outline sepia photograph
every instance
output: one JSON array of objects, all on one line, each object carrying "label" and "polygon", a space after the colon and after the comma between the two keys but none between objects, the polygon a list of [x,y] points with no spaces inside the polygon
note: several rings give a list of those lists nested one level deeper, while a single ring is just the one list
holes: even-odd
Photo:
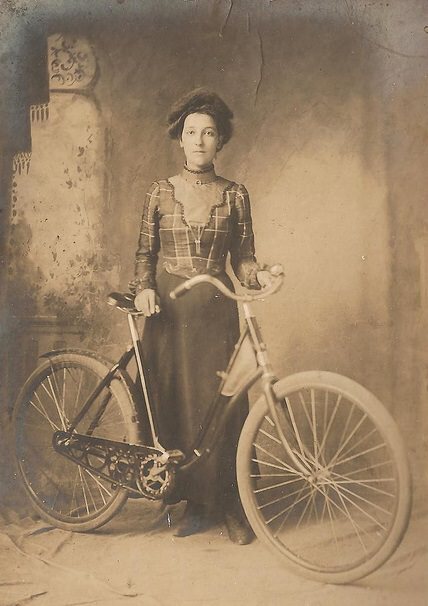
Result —
[{"label": "sepia photograph", "polygon": [[428,344],[428,2],[417,0],[0,0],[0,505],[0,606],[361,606],[424,606],[428,599]]}]

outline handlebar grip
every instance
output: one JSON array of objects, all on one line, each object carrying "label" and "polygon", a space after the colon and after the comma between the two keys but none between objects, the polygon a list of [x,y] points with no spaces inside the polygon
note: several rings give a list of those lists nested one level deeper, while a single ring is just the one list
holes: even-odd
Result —
[{"label": "handlebar grip", "polygon": [[270,270],[271,275],[275,277],[283,276],[284,274],[284,270],[282,265],[280,264],[276,264],[272,266],[271,266],[269,272]]},{"label": "handlebar grip", "polygon": [[185,282],[177,287],[172,291],[170,293],[170,298],[174,300],[184,295],[190,290],[189,281],[185,281]]}]

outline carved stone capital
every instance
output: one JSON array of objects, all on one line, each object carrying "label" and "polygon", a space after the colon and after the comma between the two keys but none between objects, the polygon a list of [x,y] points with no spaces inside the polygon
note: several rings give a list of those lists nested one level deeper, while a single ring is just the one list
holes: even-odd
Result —
[{"label": "carved stone capital", "polygon": [[97,65],[95,56],[91,47],[87,40],[68,35],[58,34],[53,34],[48,39],[48,56],[49,78],[49,86],[51,90],[80,90],[88,88],[95,78]]}]

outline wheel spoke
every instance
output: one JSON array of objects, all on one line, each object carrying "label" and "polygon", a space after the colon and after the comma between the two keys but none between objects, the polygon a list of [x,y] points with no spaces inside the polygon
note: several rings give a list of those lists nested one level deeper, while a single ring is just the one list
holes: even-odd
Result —
[{"label": "wheel spoke", "polygon": [[68,367],[64,367],[75,386],[77,386],[76,394],[74,400],[73,406],[70,406],[70,419],[73,423],[74,418],[76,414],[78,402],[80,402],[80,396],[83,383],[83,370],[84,369],[80,368],[80,377],[78,382],[73,375],[71,370],[75,371],[78,369]]},{"label": "wheel spoke", "polygon": [[[358,479],[351,479],[335,480],[335,483],[340,484],[359,484],[364,485],[368,488],[373,488],[369,485],[373,483],[386,482],[396,482],[396,479],[392,477],[385,478]],[[333,471],[333,474],[340,478],[345,478],[348,476],[344,476]],[[272,474],[275,475],[283,475],[281,474]],[[390,493],[384,493],[390,495]]]},{"label": "wheel spoke", "polygon": [[[344,499],[354,506],[358,510],[375,524],[381,528],[385,531],[388,529],[382,524],[374,517],[365,510],[361,508],[358,504],[349,497],[341,492],[345,489],[340,490],[334,484],[330,484],[337,494],[343,503],[343,499]],[[351,523],[355,523],[354,522],[350,515]]]},{"label": "wheel spoke", "polygon": [[342,455],[344,457],[348,456],[353,450],[359,446],[371,436],[379,431],[375,428],[366,434],[355,443],[351,445],[348,449],[343,452]]},{"label": "wheel spoke", "polygon": [[51,398],[54,403],[56,407],[61,426],[64,431],[66,430],[66,426],[63,416],[62,418],[60,407],[56,398],[55,394],[53,390],[52,383],[50,378],[48,375],[47,379],[51,390],[50,394],[48,390],[44,384],[43,382],[41,385],[42,387],[50,398]]},{"label": "wheel spoke", "polygon": [[342,464],[366,455],[379,449],[387,446],[386,445],[385,443],[381,443],[360,453],[340,460],[334,463],[330,462],[327,467],[330,469],[330,468],[334,468]]},{"label": "wheel spoke", "polygon": [[301,472],[300,472],[289,465],[271,453],[255,442],[252,445],[262,451],[265,454],[269,456],[274,460],[281,464],[282,465],[282,469],[287,470],[293,472],[297,475],[302,475]]},{"label": "wheel spoke", "polygon": [[[276,519],[282,515],[287,514],[282,521],[279,527],[275,532],[274,536],[277,536],[282,529],[290,514],[293,508],[298,504],[309,496],[311,491],[306,486],[308,492],[299,498],[298,497],[299,495],[296,496],[296,500],[290,505],[279,513],[274,516],[270,519],[266,521],[266,524],[269,524]],[[303,487],[300,492],[301,494],[305,488]]]},{"label": "wheel spoke", "polygon": [[[390,465],[394,462],[393,461],[389,459],[390,460],[380,462],[369,466],[365,466],[358,469],[347,472],[347,476],[348,478],[358,473],[370,471],[386,465]],[[336,471],[332,470],[330,470],[332,474],[333,473],[339,475]]]},{"label": "wheel spoke", "polygon": [[299,393],[299,398],[302,405],[302,408],[303,410],[308,423],[308,425],[311,429],[311,433],[313,431],[312,428],[312,423],[311,418],[308,411],[306,406],[306,402],[304,397],[301,391]]},{"label": "wheel spoke", "polygon": [[80,402],[80,395],[83,383],[83,370],[81,369],[79,382],[78,385],[76,397],[73,408],[73,420],[76,415],[78,402]]},{"label": "wheel spoke", "polygon": [[62,408],[64,415],[65,418],[67,418],[67,416],[65,413],[66,392],[66,370],[64,367],[63,372],[63,381],[62,400]]},{"label": "wheel spoke", "polygon": [[[389,517],[392,516],[392,512],[369,500],[361,496],[357,493],[343,486],[341,486],[341,490],[359,499],[374,508],[388,515]],[[333,483],[336,485],[336,482]]]},{"label": "wheel spoke", "polygon": [[285,400],[290,418],[298,444],[303,462],[305,459],[305,454],[303,444],[301,438],[295,419],[291,404],[290,403],[289,398],[285,397]]},{"label": "wheel spoke", "polygon": [[332,474],[338,478],[343,478],[341,479],[334,479],[334,483],[338,485],[348,484],[355,485],[359,485],[363,487],[387,496],[394,498],[397,495],[389,492],[372,485],[381,482],[396,482],[395,478],[382,478],[360,479],[349,479],[345,476],[337,473],[333,471]]},{"label": "wheel spoke", "polygon": [[88,480],[88,479],[85,474],[86,469],[83,469],[83,471],[81,475],[83,481],[86,487],[93,505],[94,511],[98,510],[97,509],[97,506],[94,499]]},{"label": "wheel spoke", "polygon": [[336,532],[335,526],[333,520],[334,516],[334,512],[331,507],[328,495],[328,491],[329,487],[327,486],[321,486],[321,493],[324,497],[324,502],[322,516],[322,521],[324,518],[325,507],[328,513],[330,527],[332,532],[335,544],[336,549],[336,553],[339,553],[338,538]]},{"label": "wheel spoke", "polygon": [[91,478],[95,481],[98,486],[101,498],[103,499],[104,505],[106,505],[105,497],[104,496],[103,491],[111,498],[112,494],[100,481],[92,472],[85,468],[85,472],[90,475]]},{"label": "wheel spoke", "polygon": [[[344,501],[342,494],[338,491],[334,485],[332,485],[333,489],[337,492],[339,498],[346,512],[347,518],[348,518],[361,545],[366,555],[368,552],[367,548],[361,537],[359,530],[364,530],[358,525],[350,514],[348,509]],[[337,506],[334,501],[330,501],[335,505]]]},{"label": "wheel spoke", "polygon": [[355,407],[355,403],[352,403],[350,410],[349,410],[345,424],[343,426],[342,432],[338,442],[338,450],[339,452],[341,448],[351,420]]},{"label": "wheel spoke", "polygon": [[53,430],[58,431],[59,431],[59,427],[51,420],[44,407],[37,393],[35,393],[35,395],[39,402],[40,406],[40,409],[30,398],[29,402],[40,415],[46,419]]},{"label": "wheel spoke", "polygon": [[323,454],[333,422],[336,417],[338,409],[342,399],[342,394],[339,393],[337,397],[337,398],[333,412],[330,418],[326,429],[324,433],[322,441],[320,447],[320,453]]},{"label": "wheel spoke", "polygon": [[[81,517],[79,515],[80,508],[78,505],[76,497],[77,491],[77,482],[80,468],[81,467],[77,466],[75,471],[73,487],[71,502],[71,508],[67,514],[71,516],[74,512],[77,512],[77,517]],[[73,503],[77,506],[73,508]]]},{"label": "wheel spoke", "polygon": [[324,399],[323,418],[323,430],[322,435],[324,436],[326,431],[327,423],[328,403],[329,397],[328,399],[329,393],[327,390],[325,393]]},{"label": "wheel spoke", "polygon": [[312,421],[313,443],[314,451],[314,455],[317,462],[318,462],[319,452],[319,446],[317,434],[317,421],[316,417],[315,396],[314,389],[311,389],[311,403]]},{"label": "wheel spoke", "polygon": [[[269,462],[258,460],[260,459],[252,458],[251,461],[259,464],[268,466],[274,468],[287,471],[287,468],[285,467],[276,465]],[[292,475],[295,475],[295,471],[294,474]]]},{"label": "wheel spoke", "polygon": [[275,442],[281,445],[282,443],[279,439],[262,429],[259,429],[260,433],[261,433]]},{"label": "wheel spoke", "polygon": [[[54,369],[51,361],[51,376],[53,381],[53,385],[51,385],[52,391],[55,398],[56,398],[61,411],[61,418],[64,419],[65,424],[67,425],[67,419],[65,414],[64,405],[64,403],[62,407],[61,405],[60,398],[61,390],[59,386],[57,378],[57,374]],[[50,381],[50,377],[48,375],[48,382]],[[55,390],[56,387],[56,392]]]},{"label": "wheel spoke", "polygon": [[255,478],[274,477],[292,477],[296,474],[284,473],[271,473],[269,474],[250,474],[250,476],[248,477]]},{"label": "wheel spoke", "polygon": [[300,481],[302,481],[302,478],[295,478],[297,479],[285,481],[280,483],[269,485],[271,486],[261,488],[253,491],[255,495],[256,494],[260,493],[265,492],[268,490],[274,489]]},{"label": "wheel spoke", "polygon": [[81,483],[81,487],[84,498],[86,508],[88,516],[90,513],[87,498],[86,494],[85,487],[83,480],[81,468],[82,467],[78,466],[79,475]]},{"label": "wheel spoke", "polygon": [[311,489],[310,494],[310,496],[296,524],[296,526],[298,529],[303,519],[310,504],[314,505],[313,504],[313,497],[314,493],[313,489]]},{"label": "wheel spoke", "polygon": [[259,511],[267,507],[280,502],[286,499],[290,498],[295,495],[295,494],[300,495],[302,491],[305,487],[304,486],[294,491],[293,492],[284,494],[270,501],[256,507]]},{"label": "wheel spoke", "polygon": [[313,389],[310,390],[311,398],[311,410],[312,418],[308,411],[305,400],[303,394],[299,391],[299,396],[306,419],[311,431],[313,438],[313,456],[307,448],[304,448],[305,452],[305,456],[310,458],[318,464],[318,457],[320,453],[320,447],[317,436],[316,425],[315,398],[315,394]]},{"label": "wheel spoke", "polygon": [[342,451],[352,438],[367,418],[367,414],[364,413],[360,420],[349,435],[345,441],[342,445],[337,451],[336,453],[330,461],[329,464],[334,464],[334,463],[337,459]]},{"label": "wheel spoke", "polygon": [[[363,545],[364,550],[366,550],[358,530],[364,534],[368,535],[368,532],[363,528],[354,520],[349,511],[344,500],[343,496],[334,484],[328,484],[325,493],[323,486],[314,485],[314,488],[323,495],[328,503],[333,506],[340,511],[351,524],[354,530],[354,532],[358,537],[359,542]],[[342,503],[343,509],[336,503],[331,498],[328,494],[328,487],[332,488],[338,496]],[[345,496],[346,500],[351,503],[355,505],[349,498]],[[373,518],[372,521],[379,525],[379,522]],[[361,513],[366,513],[363,509]]]}]

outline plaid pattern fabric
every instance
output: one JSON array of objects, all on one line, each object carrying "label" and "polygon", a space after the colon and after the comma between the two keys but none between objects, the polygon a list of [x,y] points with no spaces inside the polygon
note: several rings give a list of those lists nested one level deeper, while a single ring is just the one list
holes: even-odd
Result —
[{"label": "plaid pattern fabric", "polygon": [[170,273],[187,278],[204,273],[215,275],[224,271],[227,255],[230,251],[232,269],[243,285],[248,288],[260,288],[255,275],[261,268],[257,263],[254,253],[254,241],[248,192],[244,186],[224,180],[225,185],[217,202],[212,207],[206,224],[193,224],[186,221],[184,205],[174,197],[174,185],[168,180],[161,180],[153,183],[146,195],[143,212],[138,247],[136,254],[135,279],[129,286],[135,293],[147,288],[156,289],[156,270],[159,250],[161,250],[165,269]]}]

